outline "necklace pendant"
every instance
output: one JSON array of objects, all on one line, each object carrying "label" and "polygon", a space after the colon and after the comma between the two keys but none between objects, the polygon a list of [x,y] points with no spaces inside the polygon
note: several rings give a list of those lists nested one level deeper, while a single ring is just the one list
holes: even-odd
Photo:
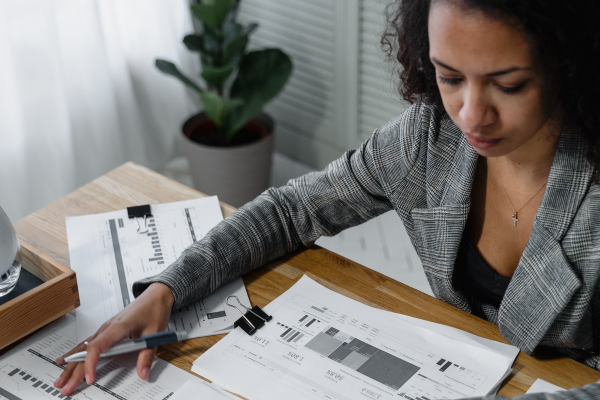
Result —
[{"label": "necklace pendant", "polygon": [[517,216],[517,212],[514,212],[512,216],[512,220],[513,220],[515,228],[517,225],[518,220]]}]

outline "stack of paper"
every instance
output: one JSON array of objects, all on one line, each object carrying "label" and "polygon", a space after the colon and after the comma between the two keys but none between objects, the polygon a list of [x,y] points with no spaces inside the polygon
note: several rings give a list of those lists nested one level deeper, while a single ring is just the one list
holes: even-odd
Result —
[{"label": "stack of paper", "polygon": [[372,308],[326,289],[307,277],[303,278],[264,309],[274,318],[251,337],[237,328],[194,362],[192,370],[212,380],[226,389],[251,399],[371,399],[378,400],[402,398],[412,400],[452,399],[482,396],[495,392],[503,379],[510,373],[512,364],[518,352],[516,348],[473,336],[455,329]]},{"label": "stack of paper", "polygon": [[[76,217],[68,217],[66,221],[71,267],[77,274],[81,305],[77,310],[77,335],[80,342],[95,334],[102,324],[122,310],[134,299],[132,288],[135,281],[158,274],[175,261],[188,246],[202,238],[223,219],[217,196],[151,206],[152,216],[147,219],[129,219],[126,210]],[[235,320],[239,317],[236,310],[224,304],[228,295],[238,296],[241,302],[246,305],[250,303],[242,280],[239,278],[222,287],[201,301],[172,312],[168,330],[173,331],[186,330],[189,338],[212,335],[231,331]],[[150,230],[143,234],[138,233],[138,226]]]}]

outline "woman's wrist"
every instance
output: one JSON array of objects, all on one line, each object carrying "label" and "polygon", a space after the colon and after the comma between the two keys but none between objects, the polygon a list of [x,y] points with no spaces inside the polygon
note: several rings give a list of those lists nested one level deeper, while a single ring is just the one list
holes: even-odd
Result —
[{"label": "woman's wrist", "polygon": [[153,282],[145,291],[150,291],[155,294],[160,298],[161,304],[163,304],[169,309],[171,309],[175,301],[174,295],[171,290],[166,284],[159,282]]}]

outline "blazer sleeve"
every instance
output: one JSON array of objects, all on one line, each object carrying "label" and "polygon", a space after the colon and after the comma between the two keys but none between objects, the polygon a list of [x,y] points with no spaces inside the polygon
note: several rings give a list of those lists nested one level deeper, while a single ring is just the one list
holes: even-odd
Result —
[{"label": "blazer sleeve", "polygon": [[[573,388],[568,390],[551,393],[534,393],[521,395],[513,397],[512,400],[600,400],[600,381],[592,384],[589,384],[581,388]],[[509,400],[508,398],[501,396],[484,396],[486,397],[472,398],[469,400]]]},{"label": "blazer sleeve", "polygon": [[[290,181],[284,187],[268,189],[254,200],[246,204],[216,226],[202,239],[190,245],[174,263],[158,275],[133,283],[133,293],[137,298],[152,282],[162,282],[170,288],[175,298],[174,310],[205,297],[222,285],[254,269],[297,249],[301,246],[310,246],[321,236],[333,236],[345,229],[362,223],[392,209],[388,196],[389,186],[382,171],[394,168],[394,179],[402,179],[411,168],[418,154],[421,141],[421,120],[424,114],[424,107],[416,103],[396,118],[380,128],[356,150],[350,150],[323,170],[311,173]],[[392,158],[394,165],[390,167]]]}]

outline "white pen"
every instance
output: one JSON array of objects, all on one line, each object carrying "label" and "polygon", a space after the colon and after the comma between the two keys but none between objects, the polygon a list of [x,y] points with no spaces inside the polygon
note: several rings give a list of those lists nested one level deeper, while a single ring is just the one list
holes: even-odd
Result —
[{"label": "white pen", "polygon": [[[137,351],[148,348],[152,348],[180,341],[187,339],[187,331],[182,331],[180,332],[161,332],[148,335],[135,339],[128,339],[118,343],[113,346],[106,352],[101,354],[99,358],[105,358],[125,353]],[[84,361],[88,351],[83,351],[70,355],[63,360],[66,362],[79,362]]]}]

